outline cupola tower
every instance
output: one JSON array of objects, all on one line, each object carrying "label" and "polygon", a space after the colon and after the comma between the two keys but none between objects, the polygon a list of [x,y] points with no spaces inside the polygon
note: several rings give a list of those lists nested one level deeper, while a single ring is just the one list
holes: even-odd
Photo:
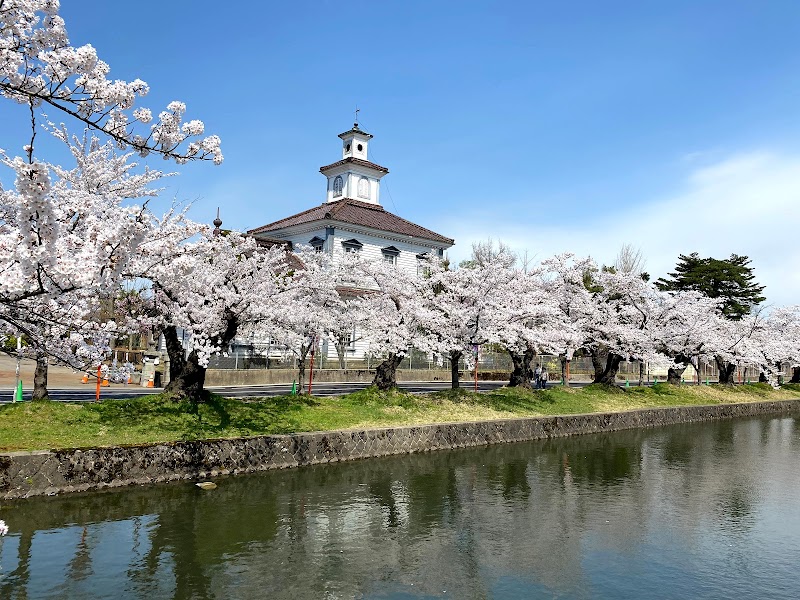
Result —
[{"label": "cupola tower", "polygon": [[371,204],[380,204],[380,179],[388,173],[388,169],[369,161],[368,154],[368,148],[372,135],[360,129],[356,121],[351,129],[342,133],[338,136],[342,141],[342,159],[329,165],[321,167],[320,172],[327,177],[327,189],[326,202],[329,203],[348,198]]}]

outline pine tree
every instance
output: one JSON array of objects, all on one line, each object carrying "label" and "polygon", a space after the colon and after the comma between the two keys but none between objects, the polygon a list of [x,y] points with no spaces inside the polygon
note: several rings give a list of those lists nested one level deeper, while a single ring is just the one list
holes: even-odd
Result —
[{"label": "pine tree", "polygon": [[723,260],[712,258],[700,258],[698,253],[694,252],[689,255],[680,255],[674,272],[670,273],[668,278],[660,278],[654,283],[661,291],[697,291],[711,298],[719,298],[722,302],[722,312],[728,319],[739,320],[750,312],[752,308],[766,300],[761,294],[765,288],[754,281],[755,277],[748,257],[732,254],[729,259]]}]

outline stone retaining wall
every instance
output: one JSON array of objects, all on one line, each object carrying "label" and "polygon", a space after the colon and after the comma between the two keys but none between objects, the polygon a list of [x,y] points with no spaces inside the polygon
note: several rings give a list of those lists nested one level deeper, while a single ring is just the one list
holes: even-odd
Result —
[{"label": "stone retaining wall", "polygon": [[217,476],[397,454],[510,442],[682,423],[782,413],[800,414],[800,400],[634,410],[617,413],[602,413],[388,428],[359,431],[353,430],[232,439],[193,441],[136,446],[7,453],[0,455],[0,498],[7,499],[122,486]]}]

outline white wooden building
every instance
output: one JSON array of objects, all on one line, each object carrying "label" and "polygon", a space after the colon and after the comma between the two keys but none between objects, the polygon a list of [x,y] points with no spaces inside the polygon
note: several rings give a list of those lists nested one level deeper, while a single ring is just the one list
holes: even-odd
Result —
[{"label": "white wooden building", "polygon": [[[384,209],[380,203],[380,182],[389,169],[369,161],[369,143],[373,136],[361,130],[356,122],[351,129],[338,135],[342,142],[342,159],[319,169],[326,178],[326,193],[324,202],[312,208],[248,231],[250,235],[272,242],[277,241],[289,242],[292,246],[309,245],[320,251],[329,253],[334,261],[348,252],[360,252],[364,259],[386,261],[409,273],[419,273],[420,259],[427,254],[444,257],[447,250],[454,244],[454,240],[398,216]],[[351,349],[354,358],[361,358],[368,349],[357,342]],[[331,359],[337,355],[332,343],[327,354]]]},{"label": "white wooden building", "polygon": [[326,178],[326,199],[322,204],[272,223],[250,230],[248,234],[270,240],[288,241],[295,245],[309,245],[328,253],[335,259],[347,252],[360,251],[365,259],[385,260],[397,265],[400,269],[416,273],[419,256],[430,253],[441,257],[454,244],[454,240],[388,212],[380,204],[380,181],[388,172],[387,168],[368,161],[368,145],[372,135],[361,131],[356,123],[353,128],[339,135],[342,140],[342,159],[319,169]]}]

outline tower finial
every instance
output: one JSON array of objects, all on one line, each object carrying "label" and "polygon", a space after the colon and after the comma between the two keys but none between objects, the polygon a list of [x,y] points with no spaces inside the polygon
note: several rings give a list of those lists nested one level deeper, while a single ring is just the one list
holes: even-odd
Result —
[{"label": "tower finial", "polygon": [[354,124],[354,128],[357,129],[358,129],[358,114],[360,111],[360,110],[356,105]]},{"label": "tower finial", "polygon": [[214,226],[215,224],[215,228],[213,231],[213,235],[216,236],[220,235],[221,231],[220,226],[222,225],[222,221],[220,217],[219,208],[218,206],[217,211],[217,215],[213,222]]}]

